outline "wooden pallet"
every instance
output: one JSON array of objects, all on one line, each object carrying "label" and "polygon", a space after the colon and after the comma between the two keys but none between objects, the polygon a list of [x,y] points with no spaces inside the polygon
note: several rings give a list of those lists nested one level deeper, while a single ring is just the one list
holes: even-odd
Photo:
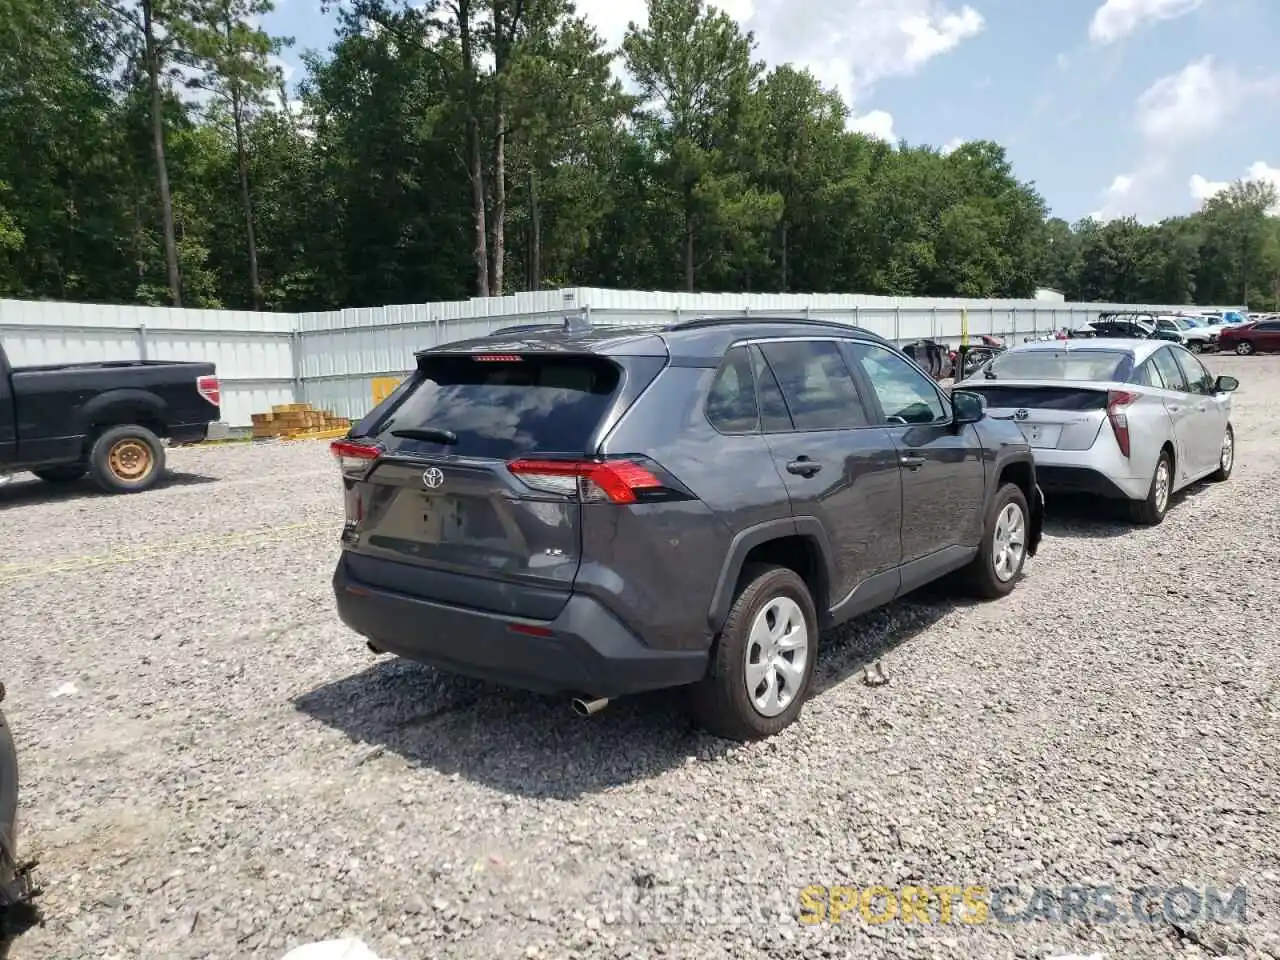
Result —
[{"label": "wooden pallet", "polygon": [[281,439],[316,438],[323,436],[341,436],[350,429],[350,419],[337,416],[326,410],[316,410],[308,404],[284,404],[275,406],[268,412],[252,414],[252,439],[277,438]]}]

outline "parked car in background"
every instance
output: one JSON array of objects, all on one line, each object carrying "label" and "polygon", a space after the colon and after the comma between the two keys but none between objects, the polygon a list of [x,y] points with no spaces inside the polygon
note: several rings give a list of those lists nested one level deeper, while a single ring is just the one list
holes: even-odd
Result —
[{"label": "parked car in background", "polygon": [[1248,323],[1223,329],[1219,338],[1219,350],[1230,351],[1242,356],[1262,352],[1267,353],[1280,351],[1280,319],[1271,319]]},{"label": "parked car in background", "polygon": [[1192,353],[1201,353],[1217,349],[1220,331],[1199,320],[1178,315],[1162,315],[1155,318],[1157,331],[1180,333],[1182,342]]},{"label": "parked car in background", "polygon": [[1194,355],[1179,345],[1152,340],[1083,341],[1023,344],[994,359],[973,377],[954,388],[979,394],[987,401],[989,417],[1016,421],[1034,450],[1040,482],[1049,498],[1055,493],[1085,493],[1125,501],[1135,522],[1152,525],[1163,520],[1172,494],[1205,476],[1222,482],[1230,477],[1234,461],[1234,435],[1231,420],[1231,394],[1239,384],[1232,377],[1214,377]]},{"label": "parked car in background", "polygon": [[1180,330],[1160,327],[1157,322],[1157,315],[1147,312],[1122,313],[1118,312],[1107,312],[1099,315],[1098,319],[1082,325],[1071,332],[1071,339],[1083,338],[1159,339],[1183,344],[1184,338]]},{"label": "parked car in background", "polygon": [[980,397],[942,391],[930,374],[885,340],[860,328],[817,321],[753,318],[693,320],[666,325],[534,332],[457,342],[419,352],[415,374],[332,447],[343,482],[346,518],[333,585],[339,616],[373,648],[505,685],[567,696],[581,715],[593,714],[614,697],[667,687],[688,686],[693,715],[703,727],[728,739],[751,739],[776,733],[795,720],[810,689],[821,630],[855,617],[955,570],[984,598],[1008,595],[1039,543],[1043,508],[1031,449],[1015,425],[985,418]]},{"label": "parked car in background", "polygon": [[74,482],[88,474],[101,489],[115,493],[137,492],[151,488],[164,473],[165,453],[162,438],[178,445],[202,442],[220,418],[220,386],[213,363],[157,361],[116,361],[12,367],[0,345],[0,484],[12,479],[13,475],[26,470],[51,483]]},{"label": "parked car in background", "polygon": [[1200,316],[1211,326],[1221,328],[1228,328],[1249,323],[1251,318],[1246,314],[1235,310],[1226,311],[1201,311]]}]

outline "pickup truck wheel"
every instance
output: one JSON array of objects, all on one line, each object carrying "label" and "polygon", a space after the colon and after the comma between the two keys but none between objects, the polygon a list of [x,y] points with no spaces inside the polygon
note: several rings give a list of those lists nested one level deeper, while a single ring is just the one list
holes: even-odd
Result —
[{"label": "pickup truck wheel", "polygon": [[68,464],[32,471],[39,479],[52,483],[68,483],[76,481],[84,477],[88,470],[87,464]]},{"label": "pickup truck wheel", "polygon": [[123,425],[110,428],[102,433],[93,444],[90,455],[90,472],[95,482],[104,490],[111,493],[130,493],[144,491],[153,486],[163,474],[165,467],[165,451],[158,437],[147,428],[137,425]]},{"label": "pickup truck wheel", "polygon": [[709,733],[734,741],[758,740],[776,734],[797,719],[810,689],[818,645],[817,617],[813,600],[803,580],[789,568],[753,564],[744,571],[742,585],[718,638],[706,676],[690,690],[690,706],[695,722]]},{"label": "pickup truck wheel", "polygon": [[983,599],[998,599],[1012,592],[1022,571],[1027,554],[1030,512],[1023,490],[1014,483],[1006,483],[999,490],[988,508],[981,544],[978,553],[965,571],[965,578],[972,593]]}]

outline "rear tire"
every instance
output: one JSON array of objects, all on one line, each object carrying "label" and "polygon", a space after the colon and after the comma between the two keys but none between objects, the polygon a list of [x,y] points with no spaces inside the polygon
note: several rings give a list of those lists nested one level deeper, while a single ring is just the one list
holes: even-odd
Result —
[{"label": "rear tire", "polygon": [[977,555],[960,573],[970,592],[982,599],[998,599],[1011,593],[1021,575],[1027,554],[1026,549],[1030,527],[1030,512],[1024,492],[1015,483],[1006,483],[997,492],[987,509],[981,544]]},{"label": "rear tire", "polygon": [[1220,460],[1218,469],[1207,478],[1212,482],[1225,482],[1230,478],[1234,464],[1234,434],[1232,426],[1228,423],[1220,452]]},{"label": "rear tire", "polygon": [[122,425],[107,429],[93,443],[89,459],[89,469],[94,482],[107,493],[135,493],[151,489],[163,474],[165,469],[165,451],[158,437],[148,429],[139,425]]},{"label": "rear tire", "polygon": [[[743,570],[742,586],[717,639],[706,676],[689,690],[690,708],[696,724],[716,736],[735,741],[750,741],[772,736],[797,720],[809,692],[818,648],[817,618],[813,599],[804,581],[791,569],[755,563]],[[767,698],[770,691],[775,695],[771,703]],[[758,681],[754,687],[748,688],[753,679]]]},{"label": "rear tire", "polygon": [[82,479],[88,471],[88,465],[83,463],[56,466],[33,471],[38,478],[50,483],[68,483]]},{"label": "rear tire", "polygon": [[1162,522],[1166,514],[1172,493],[1173,485],[1172,461],[1167,451],[1162,451],[1158,460],[1149,489],[1148,496],[1143,501],[1130,501],[1129,507],[1131,518],[1135,523],[1143,525],[1156,525]]}]

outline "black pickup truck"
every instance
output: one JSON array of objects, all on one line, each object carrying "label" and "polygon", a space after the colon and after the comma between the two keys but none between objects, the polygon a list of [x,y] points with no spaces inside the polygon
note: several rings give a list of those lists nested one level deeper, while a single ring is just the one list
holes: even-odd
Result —
[{"label": "black pickup truck", "polygon": [[209,438],[210,424],[220,420],[220,386],[213,363],[156,361],[122,361],[12,367],[0,345],[0,485],[18,472],[29,471],[51,483],[75,482],[88,474],[99,487],[114,494],[147,490],[163,476],[165,465],[164,437],[172,444],[197,443]]}]

